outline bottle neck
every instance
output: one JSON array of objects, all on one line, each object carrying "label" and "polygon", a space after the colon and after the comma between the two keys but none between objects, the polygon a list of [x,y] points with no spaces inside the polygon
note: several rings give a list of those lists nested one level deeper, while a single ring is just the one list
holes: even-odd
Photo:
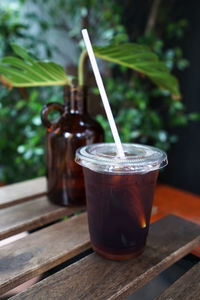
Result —
[{"label": "bottle neck", "polygon": [[64,90],[65,109],[65,110],[67,113],[76,114],[82,114],[86,113],[86,96],[87,96],[86,92],[86,88],[81,86],[76,86],[72,87],[66,87]]}]

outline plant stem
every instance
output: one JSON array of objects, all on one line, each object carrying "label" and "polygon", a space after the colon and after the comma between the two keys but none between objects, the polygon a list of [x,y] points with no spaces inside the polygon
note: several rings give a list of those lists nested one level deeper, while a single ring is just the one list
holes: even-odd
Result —
[{"label": "plant stem", "polygon": [[145,30],[145,36],[149,36],[148,35],[153,28],[154,28],[158,12],[158,10],[162,0],[154,0],[152,5],[150,13],[148,18],[147,23]]},{"label": "plant stem", "polygon": [[78,70],[78,82],[79,86],[83,86],[84,84],[84,66],[85,60],[87,56],[87,50],[83,50],[81,54],[79,59]]}]

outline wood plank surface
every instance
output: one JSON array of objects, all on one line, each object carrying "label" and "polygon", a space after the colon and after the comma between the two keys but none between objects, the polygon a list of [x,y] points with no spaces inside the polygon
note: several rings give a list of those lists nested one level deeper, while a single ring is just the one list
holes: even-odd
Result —
[{"label": "wood plank surface", "polygon": [[6,186],[0,187],[0,208],[4,208],[7,207],[23,202],[27,201],[31,199],[45,195],[47,191],[46,184],[46,179],[45,177],[41,177],[39,178],[25,181],[21,183],[11,184]]},{"label": "wood plank surface", "polygon": [[200,224],[200,196],[191,193],[186,191],[175,188],[174,187],[162,184],[158,184],[155,190],[154,201],[154,205],[158,207],[158,213],[163,213],[167,214],[171,213],[195,223]]},{"label": "wood plank surface", "polygon": [[174,216],[167,216],[151,225],[149,236],[146,248],[143,254],[134,259],[122,262],[110,261],[103,258],[95,253],[88,256],[76,263],[51,276],[16,296],[12,297],[11,300],[35,299],[40,300],[45,299],[66,299],[75,300],[88,299],[86,300],[124,299],[171,265],[184,256],[192,249],[200,243],[200,226]]},{"label": "wood plank surface", "polygon": [[80,211],[84,207],[64,207],[58,206],[48,201],[47,197],[45,196],[40,198],[32,200],[10,207],[5,208],[0,210],[0,240],[15,234],[45,225],[62,217],[68,215],[70,215],[77,211]]},{"label": "wood plank surface", "polygon": [[181,300],[179,299],[188,300],[199,300],[200,298],[200,263],[199,263],[194,266],[182,276],[173,284],[167,289],[158,297],[154,300]]},{"label": "wood plank surface", "polygon": [[[155,190],[154,204],[157,208],[157,213],[150,221],[157,221],[159,218],[169,214],[173,214],[186,219],[190,221],[195,223],[200,224],[200,196],[187,191],[163,184],[158,184]],[[200,258],[200,246],[191,252]]]},{"label": "wood plank surface", "polygon": [[80,253],[89,248],[90,246],[86,212],[71,218],[65,221],[55,224],[31,234],[27,237],[21,239],[6,246],[0,247],[0,294],[2,294],[39,274],[41,274],[55,266]]}]

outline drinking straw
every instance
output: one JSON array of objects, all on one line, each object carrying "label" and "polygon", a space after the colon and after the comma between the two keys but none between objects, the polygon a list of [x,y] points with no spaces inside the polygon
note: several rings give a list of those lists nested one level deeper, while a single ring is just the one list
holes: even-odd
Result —
[{"label": "drinking straw", "polygon": [[88,33],[87,29],[83,29],[82,32],[83,37],[85,44],[89,57],[92,67],[96,81],[102,100],[107,117],[112,133],[116,146],[117,149],[117,153],[120,158],[124,158],[125,157],[121,141],[119,135],[113,116],[108,99],[104,86],[98,67],[93,50]]}]

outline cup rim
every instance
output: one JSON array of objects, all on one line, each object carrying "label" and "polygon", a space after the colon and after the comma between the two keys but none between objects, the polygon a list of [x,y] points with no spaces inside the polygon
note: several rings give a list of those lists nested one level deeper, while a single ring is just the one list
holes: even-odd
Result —
[{"label": "cup rim", "polygon": [[76,151],[75,161],[80,165],[87,168],[91,169],[93,171],[104,173],[111,173],[123,175],[129,173],[146,173],[151,171],[160,169],[164,167],[168,164],[167,156],[165,152],[155,147],[141,144],[131,143],[124,143],[122,144],[125,154],[125,158],[121,158],[116,155],[117,152],[115,143],[95,143],[78,148]]}]

